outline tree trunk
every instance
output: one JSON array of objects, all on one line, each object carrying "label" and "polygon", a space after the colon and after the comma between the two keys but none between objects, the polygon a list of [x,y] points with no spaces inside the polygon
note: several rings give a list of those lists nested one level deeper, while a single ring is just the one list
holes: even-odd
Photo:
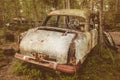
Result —
[{"label": "tree trunk", "polygon": [[99,33],[99,41],[100,51],[100,53],[104,44],[103,35],[103,31],[104,27],[103,22],[103,0],[101,0],[100,5],[100,20]]},{"label": "tree trunk", "polygon": [[58,9],[58,0],[54,0],[53,7],[53,8]]},{"label": "tree trunk", "polygon": [[116,0],[116,5],[115,10],[116,14],[118,12],[119,4],[119,0]]},{"label": "tree trunk", "polygon": [[71,4],[70,6],[71,2],[70,4],[71,0],[63,0],[63,8],[66,9],[70,9],[71,8]]},{"label": "tree trunk", "polygon": [[74,6],[74,2],[76,1],[70,0],[70,10],[72,8],[73,10]]},{"label": "tree trunk", "polygon": [[63,0],[63,9],[66,9],[66,0]]},{"label": "tree trunk", "polygon": [[71,5],[70,4],[70,0],[67,0],[67,9],[70,9]]},{"label": "tree trunk", "polygon": [[94,8],[94,4],[93,0],[90,0],[90,10],[92,10],[92,12]]},{"label": "tree trunk", "polygon": [[36,0],[32,0],[33,2],[33,6],[35,18],[35,26],[38,26],[39,24],[38,20],[39,18],[38,12],[37,11]]},{"label": "tree trunk", "polygon": [[24,0],[25,6],[27,9],[25,12],[27,13],[24,15],[28,17],[26,18],[30,18],[32,16],[30,15],[31,13],[29,9],[30,8],[28,4],[30,4],[26,1],[28,0]]}]

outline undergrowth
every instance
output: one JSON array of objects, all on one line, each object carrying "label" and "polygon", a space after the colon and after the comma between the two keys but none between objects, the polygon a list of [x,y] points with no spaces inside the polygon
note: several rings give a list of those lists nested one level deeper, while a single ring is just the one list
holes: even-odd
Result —
[{"label": "undergrowth", "polygon": [[14,64],[12,65],[14,66],[13,69],[13,73],[20,76],[23,75],[25,76],[25,80],[31,80],[29,79],[37,80],[41,80],[41,71],[37,69],[31,65],[20,61],[16,60]]},{"label": "undergrowth", "polygon": [[119,54],[112,50],[104,48],[102,49],[102,53],[98,53],[99,49],[98,50],[98,45],[88,56],[85,62],[80,66],[80,70],[75,74],[72,75],[64,73],[53,71],[45,70],[41,68],[38,67],[40,66],[36,66],[31,64],[25,63],[21,61],[16,60],[13,66],[13,73],[20,76],[25,76],[25,80],[120,80],[120,54]]}]

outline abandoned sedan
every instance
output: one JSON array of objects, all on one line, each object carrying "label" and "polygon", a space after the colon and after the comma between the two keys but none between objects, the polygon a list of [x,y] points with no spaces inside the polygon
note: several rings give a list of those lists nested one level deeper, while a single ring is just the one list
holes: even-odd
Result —
[{"label": "abandoned sedan", "polygon": [[78,70],[80,66],[84,61],[88,53],[96,46],[98,38],[98,33],[96,28],[95,19],[96,18],[94,14],[89,12],[85,10],[69,9],[64,9],[62,10],[56,10],[49,13],[42,25],[42,26],[35,28],[29,30],[21,34],[20,38],[19,39],[19,52],[15,54],[15,57],[23,61],[39,65],[39,66],[55,70],[68,73],[74,73]]}]

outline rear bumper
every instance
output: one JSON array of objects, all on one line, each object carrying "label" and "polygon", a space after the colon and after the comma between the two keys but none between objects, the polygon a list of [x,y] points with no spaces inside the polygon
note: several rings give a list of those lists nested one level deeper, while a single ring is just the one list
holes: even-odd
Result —
[{"label": "rear bumper", "polygon": [[38,61],[31,57],[20,54],[16,53],[15,55],[15,59],[16,58],[23,61],[34,64],[47,68],[59,71],[69,73],[74,73],[79,69],[79,65],[71,66],[72,65],[59,64],[55,62],[46,60],[42,60],[42,62]]}]

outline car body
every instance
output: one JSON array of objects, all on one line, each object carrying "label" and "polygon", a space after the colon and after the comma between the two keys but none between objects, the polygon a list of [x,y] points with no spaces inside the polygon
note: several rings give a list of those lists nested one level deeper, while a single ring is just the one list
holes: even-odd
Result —
[{"label": "car body", "polygon": [[27,62],[39,65],[42,67],[44,67],[55,70],[68,73],[74,73],[79,69],[81,64],[83,63],[86,58],[86,57],[91,50],[97,45],[98,41],[98,34],[97,27],[95,22],[96,16],[95,18],[95,13],[93,13],[87,10],[69,9],[63,9],[61,10],[56,10],[49,13],[42,25],[42,26],[31,29],[21,34],[19,41],[19,48],[20,48],[19,52],[15,54],[15,56],[16,58],[21,60]]}]

